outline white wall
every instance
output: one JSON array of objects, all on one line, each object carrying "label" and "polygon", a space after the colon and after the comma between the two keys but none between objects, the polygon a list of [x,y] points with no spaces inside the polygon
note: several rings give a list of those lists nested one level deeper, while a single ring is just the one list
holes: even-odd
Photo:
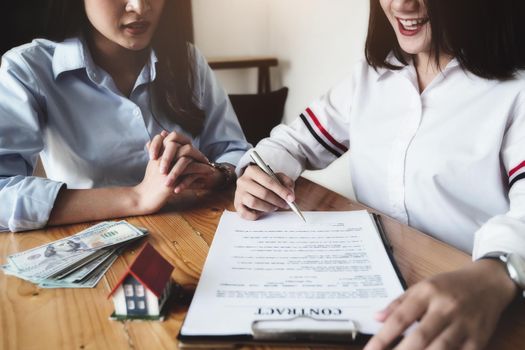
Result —
[{"label": "white wall", "polygon": [[[284,122],[289,122],[302,112],[308,103],[322,94],[349,72],[356,61],[362,57],[368,16],[368,1],[364,0],[193,0],[196,43],[207,57],[228,56],[273,55],[280,59],[280,66],[272,72],[272,87],[288,86],[290,90],[286,108]],[[323,171],[305,172],[304,176],[311,179],[348,197],[353,197],[347,156],[344,156]],[[218,72],[219,78],[229,92],[254,92],[256,87],[256,75],[254,71],[247,70],[243,72],[222,71]]]},{"label": "white wall", "polygon": [[[206,57],[252,56],[269,55],[268,21],[269,15],[269,4],[267,0],[192,0],[193,8],[195,35],[196,44]],[[257,74],[255,70],[246,70],[224,71],[220,70],[217,75],[229,93],[255,93],[257,86],[256,80]]]}]

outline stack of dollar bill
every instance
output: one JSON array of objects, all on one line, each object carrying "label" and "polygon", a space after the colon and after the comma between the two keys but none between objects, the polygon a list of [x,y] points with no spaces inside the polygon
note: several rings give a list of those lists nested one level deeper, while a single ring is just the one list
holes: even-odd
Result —
[{"label": "stack of dollar bill", "polygon": [[120,254],[124,247],[131,242],[147,235],[147,230],[143,228],[138,228],[125,221],[117,222],[102,222],[76,234],[38,247],[8,256],[7,263],[1,267],[6,274],[13,275],[36,284],[44,288],[93,288]]}]

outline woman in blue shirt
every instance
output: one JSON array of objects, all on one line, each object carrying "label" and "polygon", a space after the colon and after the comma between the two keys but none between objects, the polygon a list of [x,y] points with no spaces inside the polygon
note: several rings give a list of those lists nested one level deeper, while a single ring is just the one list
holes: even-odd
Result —
[{"label": "woman in blue shirt", "polygon": [[[217,188],[231,180],[230,170],[249,147],[226,95],[200,53],[188,43],[188,36],[178,1],[156,0],[61,0],[55,2],[56,13],[50,17],[56,19],[53,41],[41,39],[11,50],[3,56],[0,68],[0,230],[18,231],[38,228],[50,224],[61,224],[152,213],[159,209],[169,200],[175,200],[183,188]],[[49,179],[31,176],[39,154]]]}]

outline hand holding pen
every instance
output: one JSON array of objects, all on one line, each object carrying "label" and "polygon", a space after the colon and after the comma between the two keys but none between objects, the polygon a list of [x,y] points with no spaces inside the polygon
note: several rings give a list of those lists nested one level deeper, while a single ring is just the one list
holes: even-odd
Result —
[{"label": "hand holding pen", "polygon": [[237,211],[244,219],[255,220],[265,213],[274,211],[280,208],[285,209],[291,208],[303,221],[306,221],[300,210],[294,202],[295,199],[293,193],[293,180],[282,173],[277,176],[262,158],[253,149],[250,154],[256,165],[249,166],[238,180],[234,203]]}]

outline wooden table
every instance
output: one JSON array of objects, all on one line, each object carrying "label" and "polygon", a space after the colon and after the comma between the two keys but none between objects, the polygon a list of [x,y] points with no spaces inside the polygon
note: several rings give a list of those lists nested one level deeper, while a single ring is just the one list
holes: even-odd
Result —
[{"label": "wooden table", "polygon": [[[111,321],[107,318],[113,311],[113,303],[106,296],[136,255],[139,244],[119,258],[96,288],[83,290],[67,289],[40,289],[32,284],[0,272],[0,349],[172,349],[178,347],[176,338],[188,307],[189,297],[173,307],[165,322],[121,322]],[[187,200],[188,209],[170,208],[154,215],[128,218],[130,223],[146,227],[150,230],[149,242],[165,257],[171,261],[176,267],[172,277],[190,291],[195,288],[217,225],[223,209],[233,210],[231,190],[219,194],[207,195],[189,194]],[[390,219],[384,218],[383,222],[394,249],[394,255],[406,280],[409,285],[436,273],[453,270],[468,263],[470,259],[468,255]],[[57,227],[17,234],[0,233],[0,263],[4,263],[6,258],[10,254],[67,236],[88,227],[93,223]],[[363,207],[305,179],[300,179],[297,184],[298,203],[303,210],[355,210]],[[522,303],[518,302],[505,313],[488,349],[523,349],[525,342],[525,308]]]}]

